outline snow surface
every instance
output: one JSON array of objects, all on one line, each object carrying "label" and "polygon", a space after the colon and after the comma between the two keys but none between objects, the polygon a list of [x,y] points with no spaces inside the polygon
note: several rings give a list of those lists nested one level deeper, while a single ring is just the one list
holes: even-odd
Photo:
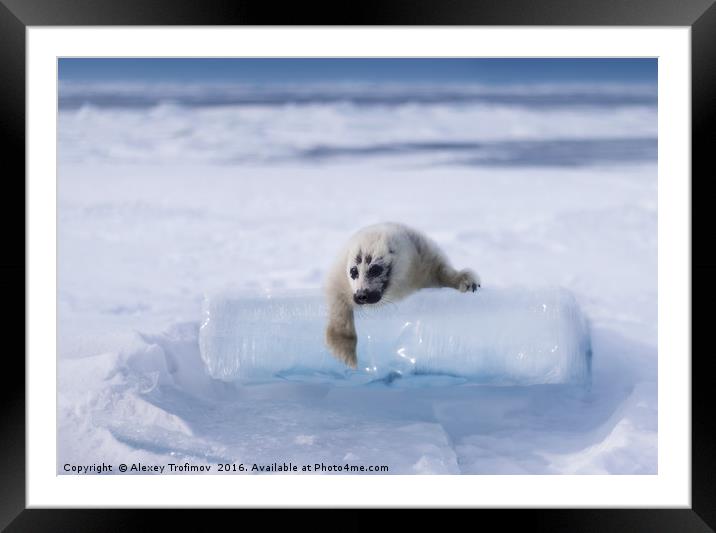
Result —
[{"label": "snow surface", "polygon": [[[389,465],[391,474],[652,474],[657,472],[657,239],[656,107],[652,102],[628,98],[605,104],[562,95],[554,103],[419,100],[364,103],[338,100],[209,106],[162,102],[138,106],[86,104],[62,108],[59,115],[58,244],[58,474],[65,463],[270,463]],[[443,381],[414,378],[354,387],[295,381],[231,384],[209,378],[198,352],[198,332],[203,294],[227,290],[266,289],[273,291],[317,288],[344,239],[361,226],[386,220],[400,221],[423,230],[442,246],[456,266],[475,268],[486,287],[562,286],[573,292],[592,325],[592,388],[563,385],[486,386],[445,377]]]}]

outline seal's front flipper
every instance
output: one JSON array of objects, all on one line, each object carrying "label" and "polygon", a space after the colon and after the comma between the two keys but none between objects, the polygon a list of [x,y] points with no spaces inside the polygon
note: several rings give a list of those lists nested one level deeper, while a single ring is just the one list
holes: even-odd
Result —
[{"label": "seal's front flipper", "polygon": [[475,292],[481,286],[481,282],[479,276],[470,270],[468,268],[457,273],[455,280],[456,288],[461,292]]},{"label": "seal's front flipper", "polygon": [[336,358],[348,366],[355,369],[357,366],[357,358],[356,354],[357,338],[355,334],[351,334],[336,329],[329,326],[326,331],[326,342],[332,353]]},{"label": "seal's front flipper", "polygon": [[357,368],[357,357],[356,352],[357,338],[354,321],[353,307],[341,297],[335,297],[329,303],[329,313],[328,324],[326,328],[325,339],[326,343],[330,349],[332,355],[351,368]]}]

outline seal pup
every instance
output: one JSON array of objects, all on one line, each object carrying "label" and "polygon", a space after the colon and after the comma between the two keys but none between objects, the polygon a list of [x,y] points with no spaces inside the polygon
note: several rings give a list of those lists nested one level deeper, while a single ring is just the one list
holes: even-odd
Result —
[{"label": "seal pup", "polygon": [[328,310],[328,320],[325,332],[325,341],[334,356],[351,368],[357,368],[357,338],[354,320],[354,306],[369,306],[387,302],[396,302],[423,288],[449,287],[464,292],[475,292],[480,286],[480,278],[470,269],[455,270],[437,244],[418,231],[402,224],[388,222],[368,226],[355,233],[341,251],[326,279],[325,287]]}]

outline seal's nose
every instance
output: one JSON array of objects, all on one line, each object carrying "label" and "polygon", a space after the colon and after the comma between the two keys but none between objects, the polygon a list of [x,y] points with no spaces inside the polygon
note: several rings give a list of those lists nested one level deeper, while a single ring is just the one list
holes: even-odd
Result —
[{"label": "seal's nose", "polygon": [[356,292],[353,297],[355,303],[359,305],[370,304],[374,304],[380,301],[382,295],[380,291],[373,291],[365,289],[361,289]]},{"label": "seal's nose", "polygon": [[368,291],[364,290],[360,290],[355,293],[353,298],[355,303],[361,305],[365,304],[368,300]]}]

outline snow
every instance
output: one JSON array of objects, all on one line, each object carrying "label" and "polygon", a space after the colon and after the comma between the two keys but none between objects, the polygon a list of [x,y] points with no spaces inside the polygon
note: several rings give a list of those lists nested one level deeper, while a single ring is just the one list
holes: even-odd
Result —
[{"label": "snow", "polygon": [[[115,463],[268,464],[389,465],[389,474],[631,474],[657,473],[657,247],[656,106],[640,101],[607,106],[586,102],[554,106],[441,101],[362,106],[348,101],[303,104],[196,106],[162,103],[143,108],[90,105],[61,109],[59,117],[58,231],[58,474],[64,464]],[[476,269],[485,288],[561,286],[571,291],[590,323],[593,354],[591,388],[559,384],[519,386],[485,385],[450,375],[342,387],[323,379],[233,383],[210,378],[197,348],[204,295],[245,290],[272,291],[317,290],[339,247],[360,226],[393,219],[422,229],[440,244],[456,266]]]}]

